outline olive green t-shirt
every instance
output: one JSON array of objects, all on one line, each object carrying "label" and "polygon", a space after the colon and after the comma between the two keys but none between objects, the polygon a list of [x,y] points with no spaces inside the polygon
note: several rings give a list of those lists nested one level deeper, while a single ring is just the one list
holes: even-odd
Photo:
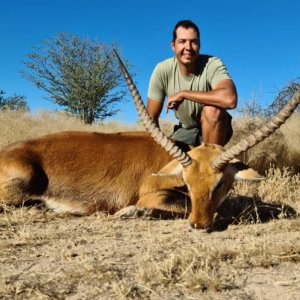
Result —
[{"label": "olive green t-shirt", "polygon": [[[183,90],[198,91],[208,91],[212,90],[212,87],[222,80],[231,78],[224,64],[219,58],[207,55],[199,55],[197,63],[197,71],[191,76],[186,77],[181,74],[178,66],[176,57],[170,58],[158,64],[155,68],[150,79],[148,91],[148,97],[159,102],[164,102],[165,98]],[[183,128],[194,128],[200,125],[201,112],[204,105],[185,99],[179,106],[175,114]]]}]

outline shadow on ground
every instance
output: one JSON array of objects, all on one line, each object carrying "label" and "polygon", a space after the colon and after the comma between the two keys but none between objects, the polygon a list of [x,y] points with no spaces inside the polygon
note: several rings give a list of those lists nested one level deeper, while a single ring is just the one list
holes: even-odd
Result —
[{"label": "shadow on ground", "polygon": [[242,196],[238,196],[236,197],[231,197],[225,200],[221,206],[219,207],[218,212],[215,218],[213,227],[213,231],[221,231],[226,230],[229,225],[236,224],[266,223],[274,219],[285,218],[293,218],[297,216],[297,212],[291,207],[287,205],[263,202],[261,198],[257,198]]}]

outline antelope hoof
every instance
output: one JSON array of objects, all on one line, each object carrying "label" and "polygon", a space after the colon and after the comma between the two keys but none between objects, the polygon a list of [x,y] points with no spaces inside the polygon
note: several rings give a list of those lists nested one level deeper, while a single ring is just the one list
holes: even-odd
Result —
[{"label": "antelope hoof", "polygon": [[127,219],[138,218],[150,219],[151,218],[153,213],[153,209],[149,208],[138,208],[134,205],[133,205],[126,207],[116,212],[114,215],[115,218]]},{"label": "antelope hoof", "polygon": [[116,218],[124,219],[135,218],[137,217],[137,214],[138,210],[136,206],[135,205],[131,205],[131,206],[126,207],[116,212],[113,216]]}]

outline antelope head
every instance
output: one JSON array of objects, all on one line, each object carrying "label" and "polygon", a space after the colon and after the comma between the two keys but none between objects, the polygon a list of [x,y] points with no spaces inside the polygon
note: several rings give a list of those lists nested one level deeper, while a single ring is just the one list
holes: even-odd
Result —
[{"label": "antelope head", "polygon": [[208,228],[212,225],[214,213],[226,196],[232,185],[235,179],[256,180],[264,179],[265,178],[235,158],[270,135],[283,124],[296,108],[300,101],[300,91],[296,92],[290,101],[273,119],[250,135],[226,151],[221,147],[217,145],[209,145],[203,144],[186,153],[178,147],[166,136],[162,133],[149,116],[137,89],[131,77],[116,51],[115,52],[116,56],[128,85],[130,91],[138,113],[143,125],[157,143],[160,144],[174,159],[155,175],[162,176],[181,176],[187,186],[191,200],[191,212],[189,216],[189,222],[193,228]]}]

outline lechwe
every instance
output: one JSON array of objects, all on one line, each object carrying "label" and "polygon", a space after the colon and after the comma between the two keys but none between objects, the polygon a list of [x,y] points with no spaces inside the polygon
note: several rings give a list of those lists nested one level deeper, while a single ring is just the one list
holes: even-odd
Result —
[{"label": "lechwe", "polygon": [[67,212],[80,215],[88,215],[97,211],[118,212],[117,216],[132,216],[144,212],[160,212],[181,214],[189,213],[189,223],[196,228],[207,228],[212,225],[213,215],[233,184],[234,179],[259,180],[263,177],[234,158],[242,152],[253,146],[276,130],[290,115],[300,101],[299,91],[284,109],[265,126],[227,151],[218,146],[202,144],[186,153],[165,136],[154,124],[148,115],[136,88],[126,69],[118,57],[119,62],[128,84],[139,115],[146,129],[150,134],[137,132],[108,134],[85,132],[62,132],[16,143],[4,148],[0,153],[0,200],[2,204],[19,205],[30,199],[38,199],[44,201],[48,207],[58,212]]}]

